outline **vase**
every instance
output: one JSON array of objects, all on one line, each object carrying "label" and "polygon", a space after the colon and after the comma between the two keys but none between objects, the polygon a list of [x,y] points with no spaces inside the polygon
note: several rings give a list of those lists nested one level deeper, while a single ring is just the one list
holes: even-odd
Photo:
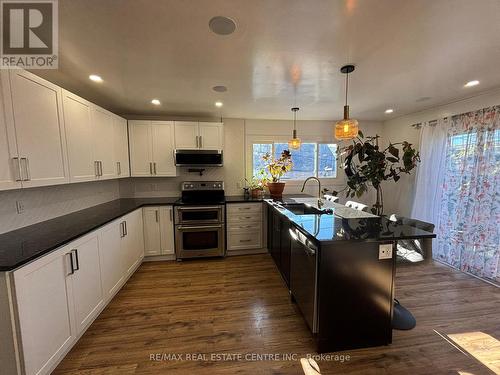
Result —
[{"label": "vase", "polygon": [[285,186],[285,183],[281,182],[271,182],[267,184],[270,194],[271,198],[282,198],[282,194],[284,190]]},{"label": "vase", "polygon": [[251,198],[256,199],[261,198],[262,196],[262,189],[252,189],[251,192]]}]

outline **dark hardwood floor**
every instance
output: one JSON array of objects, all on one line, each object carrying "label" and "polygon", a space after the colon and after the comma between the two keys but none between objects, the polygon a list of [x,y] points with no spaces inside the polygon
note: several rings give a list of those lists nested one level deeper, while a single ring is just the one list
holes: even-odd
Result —
[{"label": "dark hardwood floor", "polygon": [[[311,337],[301,316],[289,299],[288,292],[268,254],[226,258],[222,260],[204,260],[185,262],[166,262],[144,263],[84,335],[54,372],[58,374],[303,374],[299,361],[290,360],[250,361],[217,361],[210,358],[211,353],[241,354],[254,353],[291,353],[299,356],[314,352]],[[493,374],[500,366],[500,290],[493,286],[437,263],[423,265],[398,267],[396,281],[396,296],[417,318],[417,327],[410,331],[394,331],[393,345],[338,353],[351,356],[349,361],[318,361],[323,374]],[[150,355],[155,354],[183,354],[183,360],[151,360]],[[186,360],[186,354],[205,353],[207,360]],[[455,334],[460,339],[461,345],[454,343],[449,336]]]}]

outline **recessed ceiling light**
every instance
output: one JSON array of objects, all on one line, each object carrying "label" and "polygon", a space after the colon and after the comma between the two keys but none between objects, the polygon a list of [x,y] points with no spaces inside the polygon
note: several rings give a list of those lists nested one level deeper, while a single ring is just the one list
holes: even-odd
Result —
[{"label": "recessed ceiling light", "polygon": [[220,108],[221,106],[222,108],[223,104],[221,101],[217,101],[216,103],[215,101],[215,106]]},{"label": "recessed ceiling light", "polygon": [[218,92],[225,92],[227,91],[227,87],[222,85],[219,85],[212,87],[212,90]]},{"label": "recessed ceiling light", "polygon": [[159,105],[161,104],[160,100],[156,99],[152,99],[151,102],[153,105]]},{"label": "recessed ceiling light", "polygon": [[89,74],[89,79],[95,82],[103,82],[103,80],[99,75],[91,74],[90,76]]},{"label": "recessed ceiling light", "polygon": [[473,80],[468,82],[463,86],[466,87],[472,87],[478,85],[480,82],[477,80]]},{"label": "recessed ceiling light", "polygon": [[236,26],[235,22],[231,19],[227,17],[223,16],[217,16],[212,18],[209,22],[209,26],[210,30],[216,34],[221,35],[227,35],[231,34],[235,31],[236,27]]},{"label": "recessed ceiling light", "polygon": [[395,111],[392,109],[386,109],[385,112],[387,114],[393,113]]}]

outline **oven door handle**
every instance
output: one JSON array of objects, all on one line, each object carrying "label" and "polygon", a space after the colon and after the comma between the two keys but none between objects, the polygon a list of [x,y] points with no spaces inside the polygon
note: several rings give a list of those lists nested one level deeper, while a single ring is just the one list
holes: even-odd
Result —
[{"label": "oven door handle", "polygon": [[207,229],[218,229],[222,228],[222,225],[217,225],[215,226],[177,226],[177,229],[180,230],[190,230]]}]

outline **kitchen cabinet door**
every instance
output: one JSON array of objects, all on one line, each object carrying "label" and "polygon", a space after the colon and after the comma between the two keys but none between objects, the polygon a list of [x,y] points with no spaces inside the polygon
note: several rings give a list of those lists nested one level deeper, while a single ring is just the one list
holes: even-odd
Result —
[{"label": "kitchen cabinet door", "polygon": [[122,239],[122,251],[124,254],[126,274],[131,274],[144,255],[144,238],[143,227],[142,210],[139,209],[123,217],[122,221],[125,222],[125,235]]},{"label": "kitchen cabinet door", "polygon": [[117,177],[116,168],[116,162],[114,156],[114,131],[113,114],[95,105],[92,108],[92,120],[93,130],[94,150],[95,160],[100,162],[100,174],[99,179],[108,179]]},{"label": "kitchen cabinet door", "polygon": [[23,172],[23,187],[32,187],[69,183],[69,172],[67,158],[66,142],[62,106],[62,92],[59,87],[28,72],[21,70],[9,70],[10,85],[4,94],[7,121],[11,128],[15,128],[17,146]]},{"label": "kitchen cabinet door", "polygon": [[99,244],[97,232],[83,237],[67,246],[68,251],[72,251],[76,259],[75,272],[71,276],[74,300],[76,329],[78,333],[83,332],[98,314],[104,303],[101,279],[101,272],[99,260]]},{"label": "kitchen cabinet door", "polygon": [[153,160],[152,151],[152,142],[151,121],[129,121],[128,125],[130,140],[129,138],[130,150],[130,162],[131,176],[135,177],[152,176],[152,164]]},{"label": "kitchen cabinet door", "polygon": [[199,133],[198,126],[198,122],[191,122],[175,121],[175,149],[199,149],[199,143],[198,139]]},{"label": "kitchen cabinet door", "polygon": [[114,124],[114,150],[115,156],[114,156],[116,171],[117,178],[130,177],[128,141],[127,120],[124,119],[118,116],[114,116],[113,120]]},{"label": "kitchen cabinet door", "polygon": [[152,172],[156,176],[161,176],[165,177],[177,175],[177,170],[175,166],[174,155],[174,123],[167,121],[153,121],[151,125],[152,129],[152,150],[154,167]]},{"label": "kitchen cabinet door", "polygon": [[291,240],[289,230],[291,227],[290,222],[287,218],[283,217],[280,220],[280,265],[279,267],[285,283],[289,286],[290,278],[290,269],[291,247]]},{"label": "kitchen cabinet door", "polygon": [[217,123],[199,122],[199,145],[200,149],[209,150],[223,150],[223,123]]},{"label": "kitchen cabinet door", "polygon": [[13,272],[16,295],[16,300],[25,372],[29,375],[34,374],[50,373],[62,354],[67,351],[76,339],[76,332],[73,317],[74,306],[70,278],[69,253],[62,249],[56,251]]},{"label": "kitchen cabinet door", "polygon": [[6,113],[3,100],[4,85],[8,83],[8,74],[4,73],[0,78],[0,133],[0,190],[14,189],[21,188],[21,180],[20,163],[18,155],[14,128],[8,128],[5,113]]},{"label": "kitchen cabinet door", "polygon": [[143,210],[144,232],[144,236],[145,256],[154,256],[161,255],[161,249],[160,226],[160,214],[159,207],[144,207]]},{"label": "kitchen cabinet door", "polygon": [[125,265],[125,254],[122,250],[122,241],[121,220],[108,224],[99,231],[100,263],[103,293],[105,301],[111,299],[118,290],[124,281],[126,272]]},{"label": "kitchen cabinet door", "polygon": [[97,179],[97,173],[93,149],[94,137],[91,119],[91,103],[63,89],[63,103],[64,119],[67,143],[70,182],[77,182],[92,181]]},{"label": "kitchen cabinet door", "polygon": [[175,254],[174,234],[173,215],[173,206],[159,206],[160,226],[161,255],[171,255]]}]

